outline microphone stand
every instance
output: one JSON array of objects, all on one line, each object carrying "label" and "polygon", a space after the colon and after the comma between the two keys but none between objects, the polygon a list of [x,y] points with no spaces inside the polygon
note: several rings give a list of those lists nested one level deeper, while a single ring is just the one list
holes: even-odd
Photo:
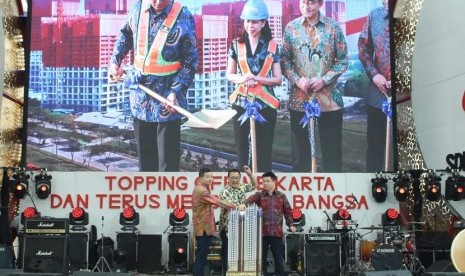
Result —
[{"label": "microphone stand", "polygon": [[[104,250],[103,246],[104,236],[103,232],[104,226],[104,216],[101,217],[102,222],[101,227],[101,243],[100,248],[101,252],[101,256],[96,264],[92,270],[92,272],[98,271],[99,272],[105,272],[105,265],[109,272],[113,272],[109,264],[104,255]],[[100,263],[101,267],[101,269],[98,267]]]}]

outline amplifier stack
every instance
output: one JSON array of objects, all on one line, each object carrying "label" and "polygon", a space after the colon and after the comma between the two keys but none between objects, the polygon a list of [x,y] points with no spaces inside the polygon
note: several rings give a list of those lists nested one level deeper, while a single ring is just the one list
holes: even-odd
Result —
[{"label": "amplifier stack", "polygon": [[46,273],[59,273],[68,274],[68,249],[69,219],[61,218],[41,218],[39,219],[28,219],[25,223],[24,247],[22,259],[23,268],[25,272]]}]

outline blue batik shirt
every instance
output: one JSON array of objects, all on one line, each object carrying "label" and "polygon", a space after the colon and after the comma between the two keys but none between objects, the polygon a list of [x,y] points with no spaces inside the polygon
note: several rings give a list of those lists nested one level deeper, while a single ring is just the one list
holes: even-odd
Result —
[{"label": "blue batik shirt", "polygon": [[[142,84],[166,98],[171,93],[175,93],[180,106],[186,108],[187,106],[187,101],[185,96],[188,88],[193,82],[198,65],[198,52],[196,43],[195,26],[194,17],[186,7],[183,7],[174,25],[170,31],[162,52],[163,60],[170,61],[181,61],[181,68],[177,73],[167,76],[143,75],[138,72],[132,80],[133,84]],[[149,44],[152,43],[156,35],[170,11],[173,5],[173,1],[160,13],[156,15],[155,11],[148,1],[137,0],[130,8],[126,21],[120,30],[118,39],[116,43],[110,63],[119,65],[130,50],[134,50],[134,45],[137,45],[136,37],[141,9],[149,9],[150,15],[150,23],[153,24],[149,31]],[[162,104],[152,98],[143,91],[138,88],[131,90],[130,98],[131,112],[134,117],[147,122],[164,122],[168,121],[179,120],[182,116],[177,113],[170,113],[164,109]]]}]

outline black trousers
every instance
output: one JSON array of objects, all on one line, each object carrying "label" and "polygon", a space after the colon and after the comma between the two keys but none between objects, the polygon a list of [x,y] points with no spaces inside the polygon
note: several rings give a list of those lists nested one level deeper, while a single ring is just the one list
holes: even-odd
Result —
[{"label": "black trousers", "polygon": [[142,121],[134,117],[133,121],[135,136],[137,143],[137,149],[139,157],[139,171],[143,172],[150,171],[179,171],[180,157],[180,120],[159,123]]},{"label": "black trousers", "polygon": [[226,230],[222,230],[220,233],[221,243],[221,249],[222,267],[222,275],[225,276],[227,272],[228,268],[228,238]]},{"label": "black trousers", "polygon": [[283,241],[282,237],[264,236],[262,238],[262,269],[263,275],[267,275],[267,258],[268,248],[270,246],[273,257],[275,264],[275,276],[284,276],[284,250]]},{"label": "black trousers", "polygon": [[387,123],[386,115],[380,109],[369,106],[367,106],[367,141],[366,164],[366,172],[375,172],[384,170],[385,160],[386,132],[386,121]]},{"label": "black trousers", "polygon": [[[320,117],[318,119],[319,137],[323,162],[323,172],[342,172],[342,129],[343,109],[335,111],[322,112]],[[305,113],[290,110],[291,128],[292,156],[292,167],[294,172],[309,172],[311,169],[311,151],[310,147],[308,126],[304,127],[303,128],[300,122]]]},{"label": "black trousers", "polygon": [[[256,139],[257,171],[261,172],[272,171],[272,150],[277,113],[276,109],[270,108],[264,108],[258,112],[265,118],[266,122],[261,124],[255,121],[256,131]],[[249,145],[250,123],[250,118],[241,125],[238,120],[241,115],[245,112],[244,108],[237,106],[232,107],[238,112],[233,118],[233,123],[237,155],[238,157],[238,168],[242,168],[242,166],[247,165],[251,166],[251,160],[249,160]]]}]

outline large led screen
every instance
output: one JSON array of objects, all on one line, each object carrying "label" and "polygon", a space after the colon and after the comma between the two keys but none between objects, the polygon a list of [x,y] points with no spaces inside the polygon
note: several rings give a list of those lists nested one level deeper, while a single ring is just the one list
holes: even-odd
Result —
[{"label": "large led screen", "polygon": [[[286,66],[282,66],[283,82],[272,90],[279,105],[276,109],[276,126],[267,138],[254,139],[256,135],[247,137],[251,154],[247,162],[251,167],[258,154],[252,150],[264,143],[272,141],[272,170],[284,172],[313,172],[328,172],[357,172],[393,170],[393,130],[391,124],[394,119],[390,104],[390,70],[389,19],[386,0],[335,0],[331,1],[265,0],[269,15],[268,22],[282,62],[287,38],[287,51],[297,51],[308,56],[307,62],[311,63],[327,54],[339,68],[330,68],[321,75],[325,87],[331,87],[328,101],[337,104],[329,109],[323,98],[316,100],[309,96],[307,104],[320,102],[319,112],[308,106],[299,126],[310,138],[306,148],[312,148],[314,153],[301,151],[309,156],[299,171],[295,167],[296,161],[292,154],[291,119],[290,109],[295,108],[295,93],[291,93],[297,79],[289,80],[286,74]],[[139,171],[138,143],[134,133],[134,112],[130,104],[134,86],[128,86],[124,82],[109,82],[109,64],[121,28],[125,22],[130,8],[137,0],[61,0],[33,0],[31,8],[31,33],[28,116],[27,162],[54,171]],[[244,21],[240,17],[246,1],[185,0],[180,2],[193,14],[199,63],[194,78],[183,99],[188,113],[201,120],[214,119],[225,110],[231,110],[230,96],[237,87],[227,79],[228,56],[233,39],[244,33]],[[237,116],[216,128],[197,128],[182,121],[180,128],[180,153],[166,153],[179,157],[179,171],[196,171],[205,165],[217,172],[243,166],[238,161],[235,134],[233,124]],[[318,27],[316,44],[298,36],[292,31],[286,34],[286,25],[302,16],[301,5],[319,7],[320,21],[331,25],[332,30],[339,30],[342,36]],[[326,136],[319,135],[328,127],[341,128],[336,120],[323,118],[334,110],[342,114],[342,138],[339,143],[326,129]],[[342,167],[332,171],[325,166],[340,142],[342,149]],[[127,54],[122,66],[128,79],[135,75],[133,50]],[[260,122],[259,117],[263,110],[248,114],[246,110],[240,119],[246,121],[254,117],[255,129],[250,132],[255,134],[265,122]],[[329,54],[335,48],[341,53],[347,52],[342,57]],[[293,60],[291,55],[286,60],[299,64],[300,60]],[[333,66],[324,61],[322,66]]]}]

